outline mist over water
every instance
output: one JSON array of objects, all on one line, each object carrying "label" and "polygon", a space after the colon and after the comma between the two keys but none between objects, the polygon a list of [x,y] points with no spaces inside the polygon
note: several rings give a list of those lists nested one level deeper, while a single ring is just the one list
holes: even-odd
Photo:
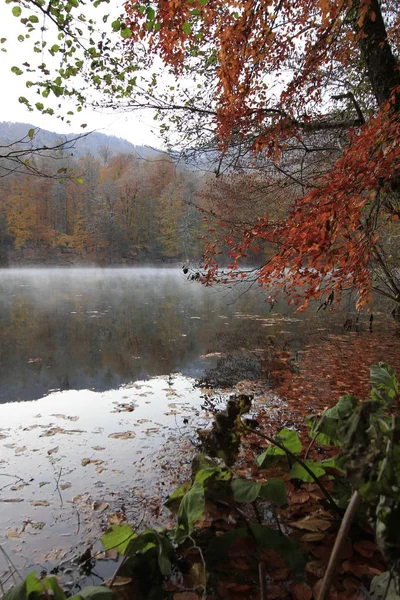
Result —
[{"label": "mist over water", "polygon": [[123,383],[178,371],[186,375],[199,376],[209,363],[202,356],[213,351],[216,337],[232,325],[235,313],[243,311],[259,314],[269,314],[269,306],[265,304],[260,291],[255,290],[235,300],[239,293],[225,288],[206,288],[195,282],[189,282],[180,270],[170,269],[31,269],[0,270],[0,402],[37,399],[53,389],[86,389],[105,390],[115,388]]}]

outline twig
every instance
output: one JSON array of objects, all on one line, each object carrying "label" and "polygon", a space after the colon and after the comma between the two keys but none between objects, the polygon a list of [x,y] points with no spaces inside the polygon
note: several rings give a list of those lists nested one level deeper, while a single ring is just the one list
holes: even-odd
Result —
[{"label": "twig", "polygon": [[267,600],[266,587],[265,565],[264,561],[259,561],[259,572],[260,592],[261,600]]},{"label": "twig", "polygon": [[61,508],[63,507],[63,500],[61,492],[59,487],[59,483],[61,476],[62,472],[62,468],[61,466],[60,471],[58,477],[59,478],[55,478],[56,486],[56,492],[57,490],[60,498]]},{"label": "twig", "polygon": [[203,594],[202,596],[203,600],[207,600],[207,593],[206,595],[207,587],[207,573],[206,564],[203,553],[201,547],[198,546],[195,541],[191,536],[187,537],[192,541],[193,545],[193,548],[197,550],[199,554],[202,563],[204,576],[204,584],[200,587],[203,587]]},{"label": "twig", "polygon": [[7,564],[10,569],[10,574],[15,584],[17,583],[14,574],[16,573],[23,582],[23,578],[19,571],[6,551],[0,543],[0,550],[4,556]]},{"label": "twig", "polygon": [[338,533],[335,542],[329,561],[328,566],[323,579],[321,589],[319,595],[318,600],[325,600],[329,592],[343,546],[347,538],[349,530],[355,516],[361,500],[358,490],[356,490],[353,494],[345,513]]}]

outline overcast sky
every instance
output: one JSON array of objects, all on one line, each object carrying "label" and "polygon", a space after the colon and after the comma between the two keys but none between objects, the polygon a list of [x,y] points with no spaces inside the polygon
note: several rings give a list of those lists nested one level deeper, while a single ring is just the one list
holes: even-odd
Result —
[{"label": "overcast sky", "polygon": [[[69,117],[73,124],[67,125],[55,116],[42,115],[37,111],[29,112],[25,105],[19,103],[18,99],[21,95],[29,98],[29,92],[25,85],[26,77],[16,75],[10,71],[12,66],[21,66],[23,62],[29,60],[27,53],[30,49],[26,42],[17,42],[17,36],[24,32],[24,28],[16,17],[12,15],[12,9],[15,4],[6,4],[4,0],[0,0],[0,38],[7,38],[7,42],[3,46],[7,48],[7,53],[1,52],[0,57],[0,73],[2,90],[0,108],[0,121],[23,122],[29,123],[39,127],[60,133],[78,133],[84,131],[79,127],[83,123],[87,124],[85,131],[95,130],[108,135],[113,135],[124,138],[135,144],[161,147],[162,143],[157,134],[157,126],[152,114],[146,112],[142,114],[132,113],[118,114],[111,111],[94,111],[90,109],[84,109],[75,117]],[[70,109],[66,107],[65,112]]]}]

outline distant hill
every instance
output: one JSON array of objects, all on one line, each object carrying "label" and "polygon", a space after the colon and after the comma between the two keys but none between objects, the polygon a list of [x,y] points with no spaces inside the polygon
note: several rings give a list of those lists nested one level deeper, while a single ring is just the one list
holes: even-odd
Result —
[{"label": "distant hill", "polygon": [[[122,153],[137,154],[141,157],[146,159],[153,158],[161,154],[161,152],[147,146],[135,145],[124,139],[96,132],[94,132],[76,141],[73,148],[67,152],[77,158],[86,154],[91,154],[96,157],[101,156],[101,152],[106,148],[111,155]],[[66,135],[53,132],[43,129],[37,129],[32,124],[26,123],[0,122],[0,146],[11,144],[24,138],[28,133],[30,129],[34,128],[36,132],[34,139],[32,142],[32,147],[44,146],[51,147],[61,142],[68,141],[82,134],[73,133]]]}]

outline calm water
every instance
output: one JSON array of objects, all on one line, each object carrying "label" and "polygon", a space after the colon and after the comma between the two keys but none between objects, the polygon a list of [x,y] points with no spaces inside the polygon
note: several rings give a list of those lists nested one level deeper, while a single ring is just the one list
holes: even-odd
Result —
[{"label": "calm water", "polygon": [[[245,379],[263,379],[274,389],[274,375],[296,369],[304,348],[331,348],[339,334],[341,345],[378,346],[374,358],[383,359],[389,345],[394,356],[400,356],[400,335],[390,318],[375,312],[374,331],[370,333],[368,316],[357,323],[348,306],[333,314],[315,310],[304,314],[295,313],[284,303],[277,302],[272,312],[257,288],[243,295],[244,287],[235,290],[207,288],[186,280],[181,272],[170,269],[66,269],[0,270],[0,540],[13,562],[24,574],[34,568],[49,570],[95,542],[116,513],[125,515],[128,520],[148,522],[166,521],[160,503],[186,473],[195,448],[195,428],[207,423],[207,416],[201,408],[204,391],[195,386],[195,379],[206,375],[213,385],[233,385]],[[0,578],[7,586],[10,565],[0,556]],[[104,561],[100,570],[103,577],[116,568]],[[338,362],[339,371],[346,367]]]}]

